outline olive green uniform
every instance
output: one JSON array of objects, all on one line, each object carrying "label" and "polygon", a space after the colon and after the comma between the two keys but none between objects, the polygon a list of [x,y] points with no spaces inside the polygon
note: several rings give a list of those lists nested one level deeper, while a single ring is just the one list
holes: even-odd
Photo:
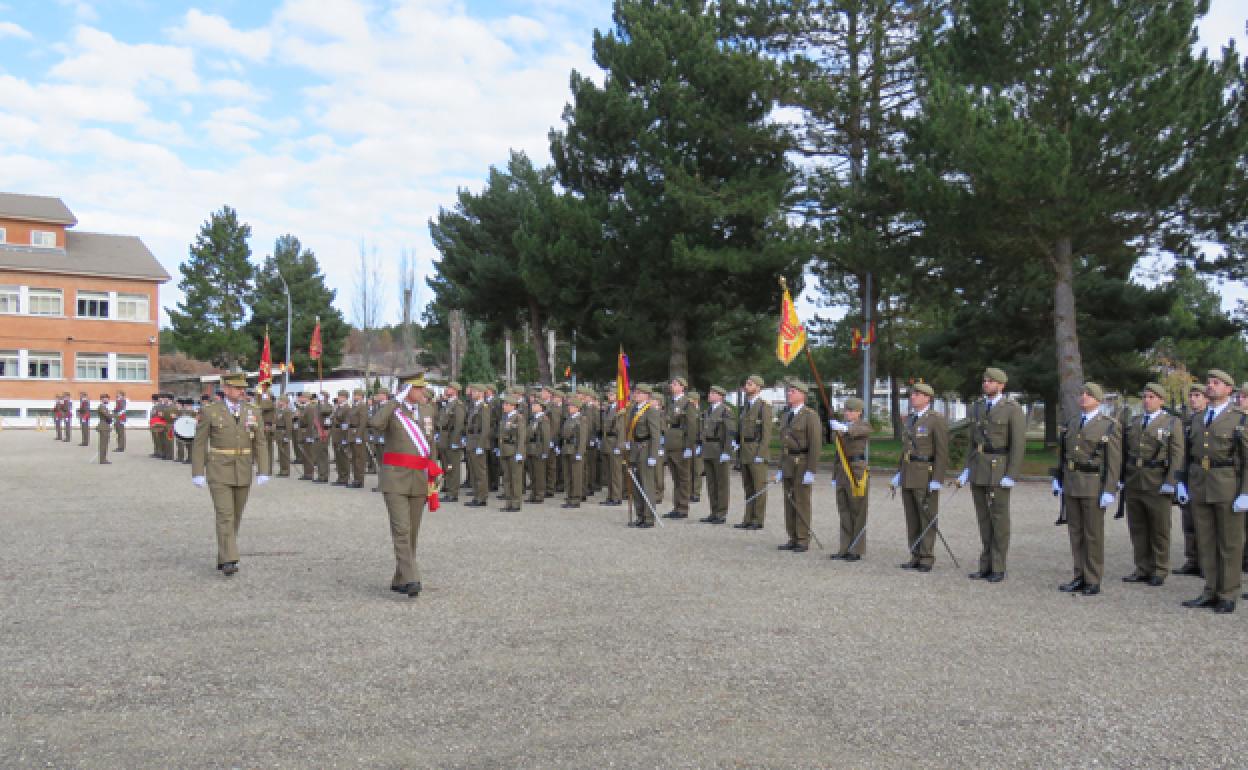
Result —
[{"label": "olive green uniform", "polygon": [[[846,463],[855,478],[862,480],[867,472],[867,446],[872,430],[870,423],[864,418],[848,425],[848,430],[839,434],[838,451],[844,453],[844,463],[839,455],[834,463],[833,471],[836,488],[836,498],[839,520],[840,543],[838,553],[843,556],[850,553],[859,556],[865,555],[867,538],[864,531],[868,518],[868,494],[866,488],[861,496],[854,496],[852,481],[845,473]],[[851,552],[850,543],[854,543]]]},{"label": "olive green uniform", "polygon": [[1183,426],[1178,418],[1159,409],[1155,414],[1141,414],[1130,420],[1123,449],[1123,487],[1121,494],[1125,495],[1127,521],[1132,543],[1136,576],[1142,578],[1164,578],[1169,574],[1171,513],[1174,489],[1183,460]]},{"label": "olive green uniform", "polygon": [[116,451],[120,452],[124,452],[126,448],[126,430],[128,402],[123,395],[116,400],[114,408],[114,427],[116,435]]},{"label": "olive green uniform", "polygon": [[970,416],[970,445],[965,466],[971,488],[982,546],[979,561],[979,574],[1006,573],[1011,526],[1010,513],[1011,488],[1002,486],[1002,479],[1008,477],[1012,482],[1020,477],[1026,444],[1026,421],[1024,411],[1018,403],[1001,395],[994,404],[985,397],[972,404]]},{"label": "olive green uniform", "polygon": [[446,500],[451,501],[457,500],[462,480],[462,471],[464,444],[464,434],[466,413],[463,401],[458,397],[446,399],[439,412],[437,437],[441,464],[445,474],[444,488],[448,493]]},{"label": "olive green uniform", "polygon": [[88,399],[81,399],[78,407],[77,416],[80,426],[81,442],[80,446],[89,446],[89,431],[91,410]]},{"label": "olive green uniform", "polygon": [[291,449],[290,444],[291,438],[294,433],[294,413],[284,402],[276,409],[274,417],[274,429],[275,437],[274,450],[276,454],[278,469],[277,476],[286,477],[290,476],[290,457]]},{"label": "olive green uniform", "polygon": [[696,441],[698,426],[698,415],[687,396],[683,395],[672,398],[665,413],[664,448],[666,455],[666,464],[672,476],[673,496],[673,509],[668,516],[684,518],[688,515],[692,490],[691,461]]},{"label": "olive green uniform", "polygon": [[527,448],[527,424],[523,414],[516,408],[509,413],[504,413],[500,424],[498,437],[501,463],[503,471],[502,492],[509,508],[519,509],[524,495],[525,455]]},{"label": "olive green uniform", "polygon": [[270,465],[266,468],[258,468],[259,471],[271,476],[273,471],[272,465],[276,450],[274,443],[276,439],[276,403],[271,393],[267,389],[263,389],[256,396],[255,405],[258,409],[262,417],[266,439],[269,443],[268,452]]},{"label": "olive green uniform", "polygon": [[655,497],[655,478],[658,467],[661,422],[657,408],[651,402],[643,404],[634,403],[626,414],[628,427],[626,432],[625,449],[628,453],[629,470],[633,474],[627,479],[637,524],[653,526],[655,521],[653,508]]},{"label": "olive green uniform", "polygon": [[473,504],[484,505],[488,498],[489,479],[488,460],[492,448],[490,412],[489,404],[483,400],[478,400],[472,405],[465,422],[466,441],[465,446],[469,468],[469,479],[472,484]]},{"label": "olive green uniform", "polygon": [[613,401],[604,412],[603,424],[602,454],[604,466],[604,474],[607,491],[606,503],[616,503],[622,501],[623,477],[623,467],[626,461],[622,451],[623,440],[622,436],[626,428],[623,422],[625,410],[620,410]]},{"label": "olive green uniform", "polygon": [[[552,451],[548,454],[547,476],[546,481],[547,487],[545,497],[554,497],[557,491],[562,491],[562,473],[559,453]],[[550,423],[550,434],[552,438],[552,442],[557,444],[561,435],[562,422],[565,416],[562,403],[557,403],[553,400],[545,405],[545,412]]]},{"label": "olive green uniform", "polygon": [[1235,602],[1240,598],[1242,556],[1244,544],[1244,513],[1233,510],[1234,499],[1241,494],[1248,494],[1248,475],[1244,471],[1244,462],[1248,449],[1245,427],[1248,416],[1228,404],[1207,426],[1206,419],[1212,409],[1192,416],[1189,425],[1190,441],[1186,458],[1186,482],[1196,533],[1200,567],[1206,582],[1201,598]]},{"label": "olive green uniform", "polygon": [[[739,415],[737,433],[740,444],[739,451],[744,497],[748,499],[763,490],[767,483],[767,464],[770,458],[770,445],[773,427],[772,411],[770,406],[760,395],[744,404]],[[767,504],[767,493],[763,492],[745,506],[743,524],[764,526]]]},{"label": "olive green uniform", "polygon": [[735,440],[736,418],[726,403],[709,404],[699,423],[699,444],[702,450],[702,465],[707,476],[706,485],[710,514],[707,519],[716,523],[725,521],[730,500],[731,447]]},{"label": "olive green uniform", "polygon": [[1061,430],[1058,480],[1062,487],[1072,554],[1075,580],[1094,587],[1101,585],[1104,559],[1104,524],[1105,510],[1100,505],[1102,494],[1116,494],[1121,464],[1121,426],[1114,418],[1098,413],[1089,417],[1081,414],[1072,418]]},{"label": "olive green uniform", "polygon": [[547,487],[546,475],[548,458],[553,454],[550,447],[551,441],[549,421],[543,411],[539,412],[535,411],[529,419],[526,432],[526,458],[525,462],[530,481],[530,491],[529,502],[540,503],[544,500]]},{"label": "olive green uniform", "polygon": [[588,444],[589,428],[588,419],[578,411],[569,413],[562,423],[560,441],[560,450],[564,468],[564,473],[566,500],[568,504],[578,504],[584,500],[584,468],[585,454]]},{"label": "olive green uniform", "polygon": [[367,470],[369,447],[368,421],[369,417],[367,400],[360,398],[352,403],[347,414],[347,440],[350,452],[351,468],[351,478],[350,487],[362,489]]},{"label": "olive green uniform", "polygon": [[233,414],[226,402],[214,402],[204,406],[199,417],[191,451],[192,477],[205,477],[212,499],[215,512],[218,565],[239,562],[237,538],[242,515],[249,495],[254,467],[269,468],[268,446],[260,413],[253,405],[238,404]]},{"label": "olive green uniform", "polygon": [[812,523],[812,501],[813,479],[806,476],[815,474],[822,445],[822,429],[817,411],[809,406],[788,407],[782,414],[780,437],[781,450],[780,469],[782,473],[785,498],[785,522],[789,543],[801,549],[808,548]]},{"label": "olive green uniform", "polygon": [[340,400],[334,404],[331,412],[330,441],[332,449],[334,467],[336,476],[334,485],[345,486],[350,483],[351,469],[350,447],[348,440],[350,406],[345,398],[340,393]]},{"label": "olive green uniform", "polygon": [[98,455],[98,460],[100,464],[108,463],[107,457],[113,420],[113,413],[109,406],[106,402],[101,402],[97,408],[97,427],[99,448]]},{"label": "olive green uniform", "polygon": [[[387,507],[396,565],[391,588],[401,588],[420,581],[420,573],[415,554],[425,505],[430,492],[429,470],[410,466],[423,463],[430,459],[413,440],[405,425],[411,425],[423,440],[429,452],[433,452],[433,431],[426,429],[425,417],[431,426],[437,410],[433,405],[415,405],[394,400],[377,408],[368,425],[381,435],[386,450],[379,468],[379,486]],[[408,419],[403,421],[395,412],[399,412]]]},{"label": "olive green uniform", "polygon": [[939,492],[931,489],[931,482],[943,482],[947,468],[949,435],[945,418],[929,407],[921,415],[911,414],[903,422],[902,453],[899,470],[901,493],[907,528],[907,547],[912,547],[910,566],[931,567],[934,561],[933,547],[936,537],[936,526],[928,526],[939,514]]}]

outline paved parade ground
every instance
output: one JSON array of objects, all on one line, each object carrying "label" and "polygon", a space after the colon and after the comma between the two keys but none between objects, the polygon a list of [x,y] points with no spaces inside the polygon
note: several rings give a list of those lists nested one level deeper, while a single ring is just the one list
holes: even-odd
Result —
[{"label": "paved parade ground", "polygon": [[[419,554],[425,593],[413,600],[388,591],[394,563],[381,495],[282,478],[253,491],[241,528],[241,573],[227,580],[217,570],[209,492],[191,486],[189,467],[150,459],[146,432],[130,433],[130,450],[105,467],[94,463],[95,450],[56,442],[46,432],[0,431],[0,487],[5,535],[0,540],[0,767],[554,767],[1230,767],[1248,762],[1248,606],[1227,617],[1178,605],[1200,593],[1200,578],[1172,577],[1160,588],[1121,584],[1132,565],[1125,523],[1107,521],[1106,591],[1099,597],[1070,597],[1055,590],[1070,574],[1070,554],[1047,484],[1021,484],[1015,497],[1009,577],[1000,586],[966,579],[980,549],[969,491],[943,506],[944,529],[962,570],[940,549],[930,575],[897,569],[907,555],[900,501],[890,500],[880,473],[872,487],[870,546],[864,562],[829,562],[826,551],[786,553],[780,497],[773,493],[765,531],[738,531],[740,486],[735,478],[728,526],[697,523],[707,503],[695,504],[692,519],[645,531],[625,528],[626,508],[528,505],[518,514],[451,504],[424,519]],[[835,548],[836,521],[825,471],[818,478],[814,527],[826,547]],[[1176,510],[1172,567],[1182,562]]]}]

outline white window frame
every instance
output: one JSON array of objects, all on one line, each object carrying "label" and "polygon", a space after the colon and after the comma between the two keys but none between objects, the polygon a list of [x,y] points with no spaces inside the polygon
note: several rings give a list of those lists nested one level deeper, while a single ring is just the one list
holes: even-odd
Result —
[{"label": "white window frame", "polygon": [[0,350],[0,361],[7,363],[11,362],[13,367],[11,375],[7,370],[7,365],[4,369],[0,369],[0,379],[19,379],[22,375],[22,359],[21,350]]},{"label": "white window frame", "polygon": [[30,237],[30,245],[35,248],[57,248],[57,239],[55,231],[39,230],[31,230]]},{"label": "white window frame", "polygon": [[[52,351],[30,351],[26,357],[27,379],[54,380],[64,379],[63,357],[61,353]],[[37,375],[31,375],[29,371],[30,367],[42,364],[51,364],[54,358],[56,370],[55,375],[49,369],[49,375],[45,377]]]},{"label": "white window frame", "polygon": [[[106,291],[77,290],[76,294],[75,317],[83,319],[106,320],[110,318],[112,309],[111,294]],[[96,310],[100,309],[102,302],[103,314],[82,314],[82,302],[90,303],[96,303]]]},{"label": "white window frame", "polygon": [[[111,371],[108,353],[75,353],[75,380],[82,381],[109,381]],[[84,375],[84,366],[95,366],[94,371],[88,370]]]},{"label": "white window frame", "polygon": [[2,285],[0,288],[0,296],[11,297],[14,307],[10,310],[5,310],[0,307],[0,314],[20,314],[22,306],[21,296],[22,294],[22,287],[17,285]]},{"label": "white window frame", "polygon": [[[31,287],[28,292],[27,301],[27,315],[64,317],[64,292],[60,289],[50,289]],[[56,313],[46,312],[35,312],[35,303],[37,299],[46,299],[50,297],[55,294],[59,307]]]},{"label": "white window frame", "polygon": [[[149,356],[143,354],[131,355],[117,354],[113,368],[114,380],[121,382],[150,382],[151,372],[151,364]],[[128,373],[129,368],[138,364],[142,364],[142,377],[131,377]]]},{"label": "white window frame", "polygon": [[[146,322],[151,321],[150,296],[146,294],[132,293],[117,293],[112,306],[113,310],[113,317],[118,320],[137,322]],[[142,314],[134,317],[127,317],[123,312],[122,307],[131,306],[142,309]]]}]

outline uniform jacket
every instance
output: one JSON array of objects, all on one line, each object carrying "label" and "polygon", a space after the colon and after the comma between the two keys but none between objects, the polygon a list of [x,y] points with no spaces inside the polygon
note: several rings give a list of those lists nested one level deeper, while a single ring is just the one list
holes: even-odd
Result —
[{"label": "uniform jacket", "polygon": [[782,412],[780,420],[780,467],[786,478],[801,479],[805,472],[816,472],[822,444],[822,430],[821,421],[816,410],[804,405],[797,409],[787,408]]},{"label": "uniform jacket", "polygon": [[385,452],[381,459],[379,488],[382,493],[424,498],[429,494],[429,475],[427,471],[386,462],[386,457],[391,454],[412,458],[420,455],[418,448],[395,412],[402,408],[428,445],[432,456],[433,450],[433,432],[430,428],[436,415],[436,408],[433,404],[413,405],[393,399],[378,408],[369,421],[369,426],[380,433],[384,441]]},{"label": "uniform jacket", "polygon": [[745,464],[754,462],[756,457],[761,457],[765,461],[770,459],[770,445],[773,427],[772,411],[770,405],[759,395],[752,404],[747,401],[742,407],[739,415],[737,432],[740,445],[740,463]]},{"label": "uniform jacket", "polygon": [[1248,475],[1244,471],[1244,461],[1248,447],[1245,437],[1245,424],[1248,420],[1248,416],[1228,404],[1210,426],[1205,425],[1206,411],[1191,415],[1188,426],[1189,438],[1185,460],[1187,486],[1192,503],[1227,503],[1240,494],[1248,494]]},{"label": "uniform jacket", "polygon": [[350,421],[349,417],[351,406],[346,402],[335,404],[331,415],[331,442],[335,445],[342,445],[348,443],[348,433],[350,429]]},{"label": "uniform jacket", "polygon": [[106,433],[110,430],[114,418],[112,411],[107,403],[101,402],[96,409],[98,420],[97,427],[97,431],[101,433]]},{"label": "uniform jacket", "polygon": [[365,443],[368,438],[368,400],[361,400],[350,405],[347,411],[347,443],[353,445],[359,445]]},{"label": "uniform jacket", "polygon": [[114,407],[114,416],[115,422],[120,428],[126,423],[128,403],[125,397],[121,397],[116,400]]},{"label": "uniform jacket", "polygon": [[239,404],[237,417],[232,414],[225,401],[208,403],[201,411],[191,449],[192,476],[206,476],[207,483],[231,486],[249,486],[252,480],[253,460],[256,467],[268,468],[268,447],[261,413],[253,404]]},{"label": "uniform jacket", "polygon": [[647,464],[648,459],[653,458],[657,462],[659,455],[659,440],[661,433],[661,420],[657,407],[651,403],[643,412],[641,408],[647,404],[634,403],[625,414],[625,441],[628,447],[628,461],[635,465]]},{"label": "uniform jacket", "polygon": [[691,403],[688,397],[682,394],[679,398],[672,398],[665,412],[664,443],[666,451],[670,454],[679,456],[684,449],[693,447],[697,439],[698,421],[698,413]]},{"label": "uniform jacket", "polygon": [[[864,418],[850,424],[847,432],[839,434],[841,437],[840,444],[844,449],[851,470],[856,477],[861,480],[863,473],[867,469],[866,449],[872,430],[870,423]],[[846,476],[839,456],[834,465],[834,478],[838,485],[849,490],[850,481]]]},{"label": "uniform jacket", "polygon": [[1026,421],[1023,409],[1017,402],[1002,396],[991,409],[986,398],[981,398],[972,405],[970,417],[970,445],[965,466],[969,471],[969,482],[974,485],[985,486],[998,486],[1003,476],[1017,480],[1021,474],[1026,444],[1025,435]]},{"label": "uniform jacket", "polygon": [[561,438],[560,445],[563,456],[568,457],[583,456],[588,446],[590,425],[587,417],[578,412],[574,414],[569,414],[561,426]]},{"label": "uniform jacket", "polygon": [[551,441],[550,424],[543,410],[541,414],[534,414],[527,421],[526,437],[527,453],[529,457],[546,457],[550,451],[549,445]]},{"label": "uniform jacket", "polygon": [[89,401],[88,399],[81,399],[80,402],[77,414],[78,418],[81,422],[89,422],[91,413]]},{"label": "uniform jacket", "polygon": [[1127,493],[1159,495],[1161,485],[1174,485],[1181,470],[1184,449],[1183,426],[1179,418],[1160,409],[1149,421],[1147,427],[1143,426],[1146,415],[1141,414],[1131,420],[1127,429],[1123,453],[1122,480]]},{"label": "uniform jacket", "polygon": [[1067,421],[1060,431],[1059,480],[1067,497],[1086,498],[1098,498],[1105,493],[1116,494],[1121,466],[1121,425],[1115,420],[1099,412],[1080,426],[1082,415],[1078,415]]},{"label": "uniform jacket", "polygon": [[257,394],[256,399],[256,405],[262,417],[266,430],[271,431],[276,419],[276,403],[270,392],[262,392]]},{"label": "uniform jacket", "polygon": [[927,489],[931,481],[943,481],[947,470],[949,434],[945,418],[930,408],[915,421],[912,414],[903,419],[902,454],[900,462],[901,488],[914,490]]},{"label": "uniform jacket", "polygon": [[465,426],[466,412],[463,400],[457,397],[453,399],[448,399],[439,413],[438,434],[438,446],[444,450],[463,447]]},{"label": "uniform jacket", "polygon": [[703,447],[704,459],[716,463],[720,455],[728,451],[736,437],[736,417],[726,403],[708,405],[707,411],[701,417],[699,424],[699,443]]},{"label": "uniform jacket", "polygon": [[309,400],[307,404],[300,409],[301,438],[304,443],[313,443],[318,440],[323,429],[321,422],[319,404],[315,401]]},{"label": "uniform jacket", "polygon": [[472,452],[479,448],[487,451],[492,448],[491,437],[491,427],[490,406],[483,399],[473,403],[468,413],[465,425],[466,439],[465,448]]},{"label": "uniform jacket", "polygon": [[527,440],[528,426],[523,414],[517,409],[508,414],[504,414],[500,424],[499,437],[499,445],[501,457],[504,461],[513,460],[516,454],[524,455],[528,451]]}]

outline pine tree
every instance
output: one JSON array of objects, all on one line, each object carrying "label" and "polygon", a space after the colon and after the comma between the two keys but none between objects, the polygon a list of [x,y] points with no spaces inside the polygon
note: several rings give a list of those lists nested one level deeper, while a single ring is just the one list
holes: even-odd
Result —
[{"label": "pine tree", "polygon": [[483,324],[478,322],[472,324],[468,337],[467,345],[463,358],[461,368],[461,376],[464,382],[484,383],[486,384],[495,382],[497,373],[491,361],[489,347],[484,338]]},{"label": "pine tree", "polygon": [[227,205],[204,222],[189,251],[189,258],[179,266],[182,276],[179,287],[185,295],[175,310],[168,310],[177,348],[193,358],[210,361],[216,365],[231,368],[239,366],[258,349],[258,342],[242,329],[247,313],[246,301],[251,291],[255,270],[249,260],[251,252],[247,242],[251,232],[249,225],[239,222],[236,211]]}]

